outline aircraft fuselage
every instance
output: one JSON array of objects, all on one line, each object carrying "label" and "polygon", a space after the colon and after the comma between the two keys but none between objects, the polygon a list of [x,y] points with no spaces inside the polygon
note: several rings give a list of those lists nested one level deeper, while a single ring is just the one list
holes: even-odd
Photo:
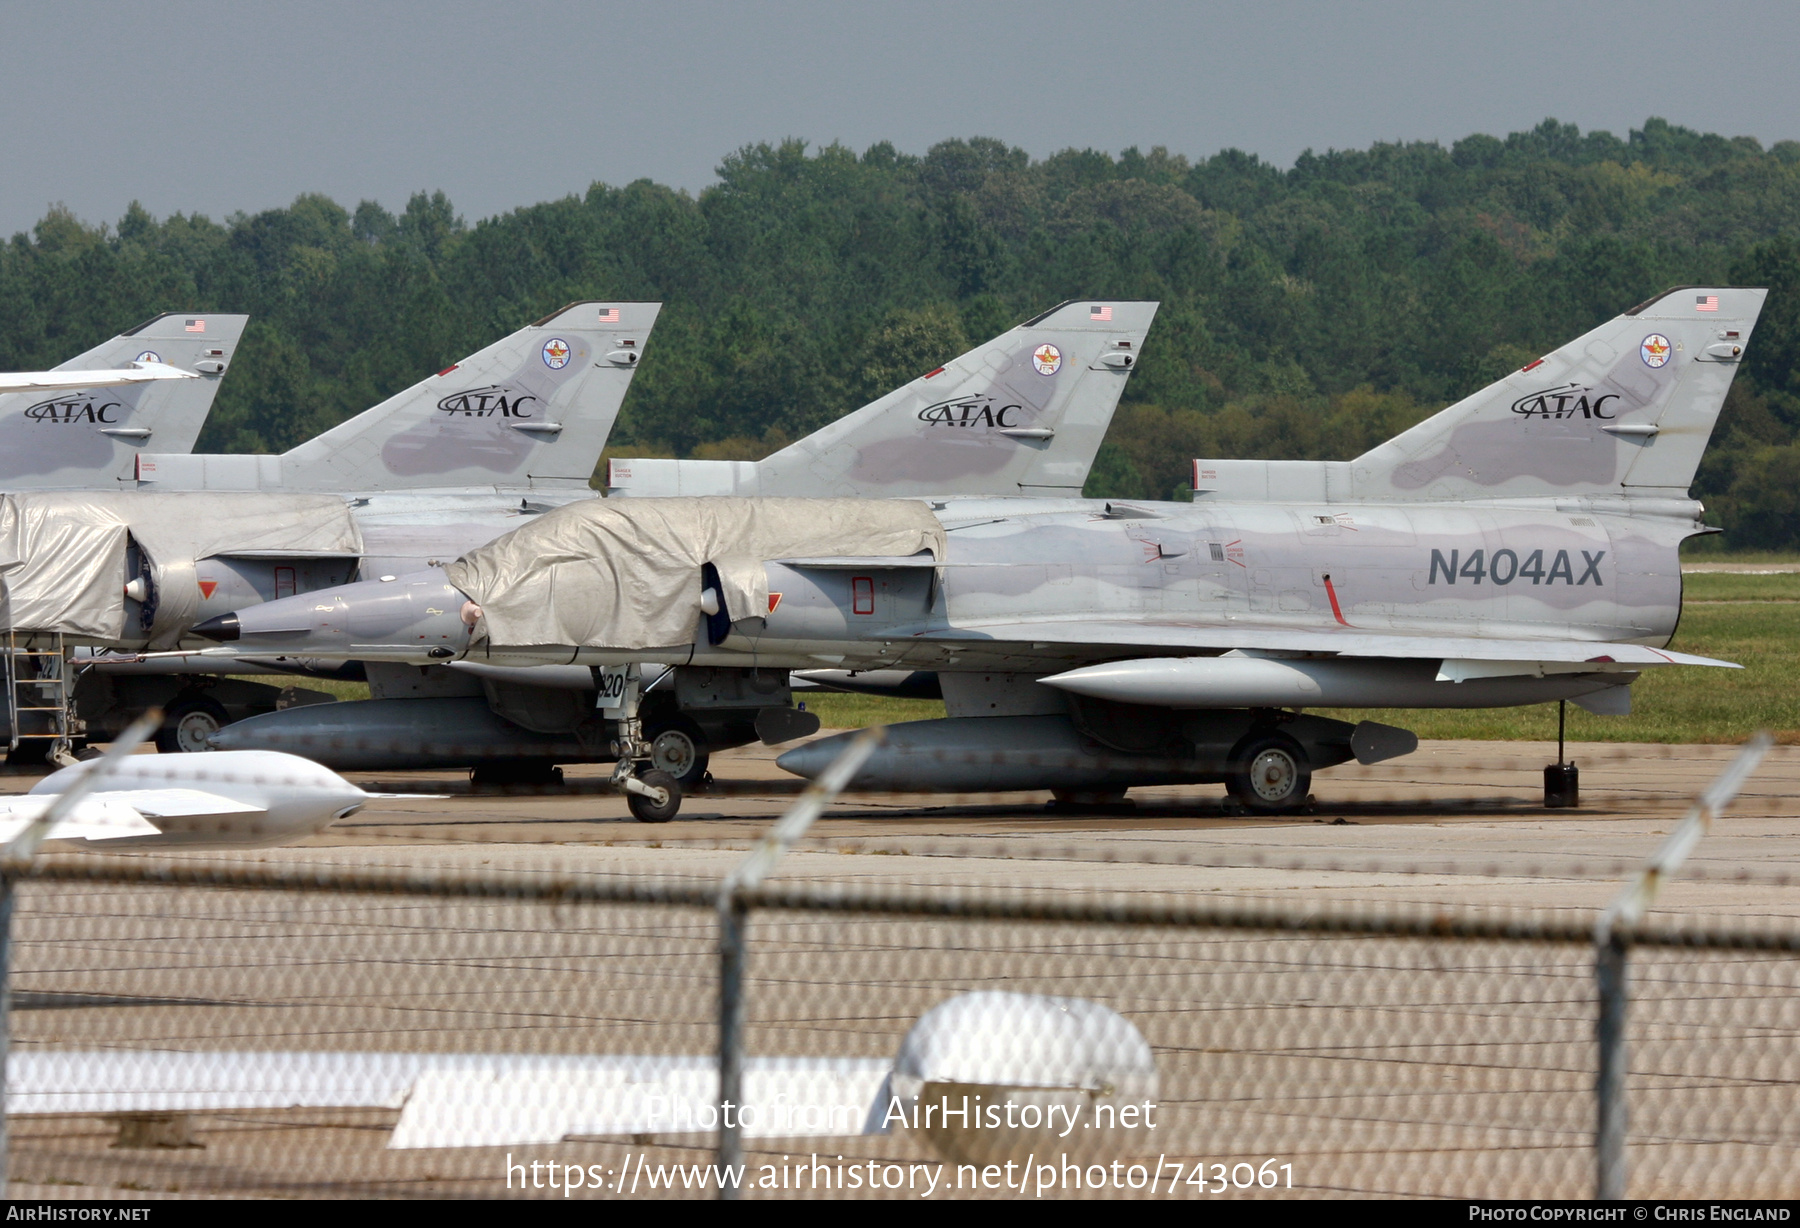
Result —
[{"label": "aircraft fuselage", "polygon": [[[1696,504],[1660,516],[1607,508],[1598,499],[1564,504],[1109,504],[1093,500],[953,500],[934,506],[950,543],[942,566],[767,564],[771,608],[766,617],[739,620],[717,644],[701,630],[692,643],[653,649],[470,643],[460,595],[436,570],[317,594],[302,618],[267,607],[241,611],[244,652],[283,640],[286,650],[425,663],[457,657],[513,664],[663,662],[682,665],[1051,673],[1077,663],[1107,660],[1191,641],[1191,653],[1283,650],[1283,633],[1437,637],[1665,645],[1674,633],[1680,606],[1679,541],[1694,531]],[[1439,690],[1459,707],[1560,698],[1559,687],[1483,685]],[[1141,642],[1119,634],[1131,626],[1145,629]],[[1631,680],[1616,674],[1586,688]],[[1330,654],[1324,645],[1290,654]]]}]

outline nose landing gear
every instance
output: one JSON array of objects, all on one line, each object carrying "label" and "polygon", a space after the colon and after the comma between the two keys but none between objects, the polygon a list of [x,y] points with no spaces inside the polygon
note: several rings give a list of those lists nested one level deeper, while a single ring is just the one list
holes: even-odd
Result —
[{"label": "nose landing gear", "polygon": [[682,798],[680,787],[673,776],[659,769],[650,769],[637,776],[626,777],[622,787],[627,791],[627,805],[634,817],[641,822],[652,823],[668,822],[679,810]]},{"label": "nose landing gear", "polygon": [[649,823],[668,822],[679,810],[683,793],[674,775],[656,766],[656,747],[646,739],[639,715],[642,682],[638,665],[604,669],[600,689],[602,709],[608,715],[616,715],[618,734],[613,746],[619,757],[609,783],[626,795],[628,807],[637,821]]}]

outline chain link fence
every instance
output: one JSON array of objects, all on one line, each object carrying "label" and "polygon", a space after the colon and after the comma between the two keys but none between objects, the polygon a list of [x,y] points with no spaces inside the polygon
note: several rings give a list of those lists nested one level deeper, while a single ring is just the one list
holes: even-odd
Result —
[{"label": "chain link fence", "polygon": [[[12,888],[7,1144],[11,1190],[29,1197],[127,1195],[682,1197],[762,1196],[1223,1198],[1289,1196],[1589,1197],[1596,1191],[1600,1009],[1592,914],[1331,910],[991,887],[774,885],[741,891],[721,910],[718,884],[683,878],[295,868],[53,856]],[[1645,927],[1627,935],[1623,1040],[1626,1192],[1635,1197],[1759,1198],[1792,1195],[1800,1143],[1800,934]],[[720,1089],[720,1021],[737,1011],[741,1066]]]}]

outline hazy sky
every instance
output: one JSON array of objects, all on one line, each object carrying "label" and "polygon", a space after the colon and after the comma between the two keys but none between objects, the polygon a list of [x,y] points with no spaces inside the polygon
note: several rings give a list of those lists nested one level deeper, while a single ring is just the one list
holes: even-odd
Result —
[{"label": "hazy sky", "polygon": [[1775,140],[1800,137],[1800,78],[1792,3],[1429,2],[1109,3],[1099,0],[842,3],[616,3],[321,0],[101,3],[0,1],[0,43],[9,53],[0,93],[0,236],[28,227],[55,201],[91,222],[115,221],[134,197],[158,216],[194,210],[215,217],[285,205],[301,192],[324,192],[350,208],[366,197],[397,210],[412,191],[443,189],[469,220],[606,183],[645,177],[698,192],[724,155],[746,144],[795,137],[861,149],[883,138],[914,154],[947,137],[992,135],[1042,156],[1066,147],[1165,146],[1195,158],[1234,145],[1286,166],[1303,150],[1521,130],[1549,116],[1623,136],[1652,114],[1705,131]]}]

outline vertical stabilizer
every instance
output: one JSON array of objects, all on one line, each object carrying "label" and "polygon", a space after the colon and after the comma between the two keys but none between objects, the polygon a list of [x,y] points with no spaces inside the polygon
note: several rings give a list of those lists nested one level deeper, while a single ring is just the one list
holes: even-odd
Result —
[{"label": "vertical stabilizer", "polygon": [[36,393],[22,392],[0,396],[0,490],[114,488],[133,479],[136,455],[145,450],[180,453],[192,450],[249,317],[222,313],[166,313],[71,359],[54,370],[119,370],[138,362],[159,362],[202,375],[201,379],[175,379],[130,385]]},{"label": "vertical stabilizer", "polygon": [[867,497],[985,495],[1078,496],[1157,310],[1156,302],[1083,299],[1062,304],[758,462],[618,459],[609,465],[609,493],[631,495],[711,494]]},{"label": "vertical stabilizer", "polygon": [[1764,289],[1684,287],[1668,291],[1584,335],[1348,463],[1348,493],[1359,499],[1447,500],[1621,494],[1685,498],[1765,298]]},{"label": "vertical stabilizer", "polygon": [[419,489],[493,488],[586,490],[662,305],[636,302],[581,302],[568,307],[497,342],[279,456],[142,457],[139,484],[160,489],[273,489],[348,493]]}]

